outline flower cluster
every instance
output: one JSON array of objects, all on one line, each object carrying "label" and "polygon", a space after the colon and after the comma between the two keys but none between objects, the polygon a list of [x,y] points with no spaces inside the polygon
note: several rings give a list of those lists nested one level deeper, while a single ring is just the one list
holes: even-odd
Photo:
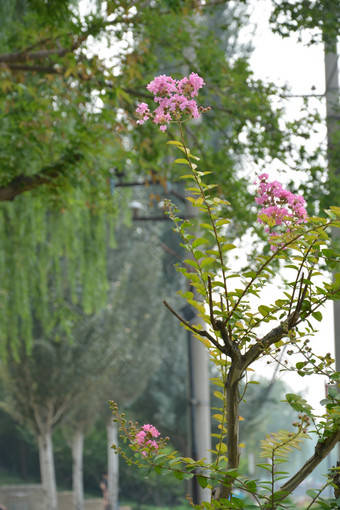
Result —
[{"label": "flower cluster", "polygon": [[263,206],[258,216],[258,222],[265,223],[261,217],[263,215],[272,220],[266,228],[266,232],[271,232],[272,228],[279,225],[284,225],[288,232],[293,226],[307,221],[307,213],[305,207],[306,203],[304,199],[301,195],[296,195],[289,191],[284,189],[279,181],[268,182],[268,174],[265,173],[259,176],[259,182],[254,183],[258,185],[257,192],[256,203]]},{"label": "flower cluster", "polygon": [[153,426],[149,424],[146,424],[141,427],[140,431],[136,434],[135,439],[135,443],[139,448],[143,456],[147,456],[151,453],[155,453],[159,449],[159,445],[155,439],[160,436],[160,432]]},{"label": "flower cluster", "polygon": [[[110,406],[114,416],[113,421],[118,423],[121,434],[120,436],[124,441],[128,440],[129,446],[133,452],[138,452],[141,454],[145,461],[149,462],[155,454],[163,450],[169,441],[169,437],[161,437],[157,428],[150,424],[145,424],[141,426],[137,423],[139,422],[127,421],[124,413],[119,413],[117,402],[110,401]],[[124,450],[117,445],[113,444],[112,447],[116,453],[122,455],[129,464],[133,463],[139,465],[143,464],[136,456],[132,459]]]},{"label": "flower cluster", "polygon": [[189,77],[185,77],[180,80],[174,80],[171,76],[163,75],[154,78],[147,86],[147,90],[154,94],[154,101],[159,105],[152,113],[146,103],[140,103],[137,108],[136,112],[139,118],[137,124],[144,124],[150,117],[156,125],[160,125],[160,130],[164,132],[171,121],[179,121],[183,115],[189,116],[191,118],[198,118],[200,114],[211,109],[198,106],[194,98],[198,94],[198,90],[205,84],[202,78],[195,73],[191,73]]}]

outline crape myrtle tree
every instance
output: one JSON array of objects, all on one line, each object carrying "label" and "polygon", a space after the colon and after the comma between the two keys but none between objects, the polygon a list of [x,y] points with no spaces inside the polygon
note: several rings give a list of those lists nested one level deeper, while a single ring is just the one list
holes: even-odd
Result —
[{"label": "crape myrtle tree", "polygon": [[[210,77],[209,90],[213,91],[207,103],[217,107],[198,132],[184,125],[193,146],[204,147],[205,169],[218,169],[219,186],[235,190],[235,210],[241,219],[236,224],[238,229],[248,226],[248,217],[240,215],[249,208],[249,194],[244,194],[245,180],[237,181],[234,162],[248,151],[259,160],[266,157],[284,157],[290,148],[288,135],[279,127],[279,112],[272,108],[269,99],[276,89],[254,80],[245,60],[238,55],[226,62],[224,46],[216,43],[216,34],[208,29],[215,19],[222,31],[233,23],[236,29],[240,21],[237,11],[215,16],[220,2],[159,2],[156,9],[164,23],[158,23],[154,2],[99,2],[90,15],[80,16],[76,2],[27,2],[2,2],[2,19],[6,19],[1,28],[1,124],[2,128],[1,201],[15,200],[3,208],[4,237],[16,232],[16,242],[8,245],[3,257],[2,346],[11,343],[18,351],[23,337],[32,350],[34,313],[46,324],[48,336],[55,330],[55,317],[58,312],[57,328],[59,337],[72,336],[72,321],[62,312],[65,295],[81,302],[86,312],[93,312],[104,303],[107,289],[105,273],[106,219],[99,209],[111,210],[114,205],[120,214],[125,205],[112,192],[114,182],[110,170],[114,167],[128,178],[132,171],[149,172],[163,156],[161,139],[148,126],[142,135],[131,129],[135,100],[150,95],[144,89],[156,66],[162,73],[171,67],[179,72],[181,66],[186,63],[195,71]],[[124,41],[109,63],[93,50],[93,41],[108,40],[108,46],[114,46],[120,38]],[[55,298],[48,293],[50,274],[46,267],[60,278]],[[32,277],[43,260],[47,260],[44,276],[39,282]],[[52,305],[56,309],[51,322],[48,311]],[[65,257],[65,263],[62,271],[60,259]],[[222,133],[218,143],[214,133]],[[183,49],[188,47],[192,48],[189,55]],[[13,245],[18,248],[13,258]],[[161,177],[168,177],[167,170]]]},{"label": "crape myrtle tree", "polygon": [[[196,225],[182,217],[177,207],[168,202],[169,215],[188,252],[187,267],[179,266],[179,270],[190,282],[193,291],[180,291],[183,298],[196,309],[204,324],[200,326],[187,320],[164,299],[164,304],[180,323],[194,334],[206,347],[220,375],[212,380],[218,386],[215,394],[222,406],[212,414],[218,424],[217,442],[212,463],[202,459],[196,460],[163,450],[167,441],[154,426],[129,422],[119,413],[117,404],[112,403],[114,418],[119,423],[123,435],[128,438],[132,452],[131,456],[117,448],[129,462],[161,474],[171,474],[181,480],[196,477],[201,486],[210,488],[212,501],[203,503],[196,508],[260,508],[265,509],[294,508],[289,496],[335,447],[340,439],[340,412],[338,386],[340,373],[335,371],[330,353],[315,355],[309,346],[310,338],[316,330],[314,320],[321,321],[324,302],[340,299],[340,280],[337,272],[332,284],[319,270],[323,266],[333,270],[339,266],[339,253],[331,246],[330,229],[340,227],[340,207],[331,206],[322,217],[308,216],[304,197],[285,189],[279,181],[270,181],[267,173],[260,174],[256,182],[256,202],[259,208],[258,219],[269,239],[270,253],[265,254],[260,250],[246,269],[235,273],[228,260],[228,253],[235,248],[229,237],[230,220],[221,211],[221,202],[226,206],[225,200],[211,194],[214,185],[205,183],[207,173],[199,158],[190,151],[184,135],[183,124],[189,118],[199,118],[205,111],[209,116],[209,108],[198,107],[195,97],[204,84],[203,79],[194,73],[177,81],[170,76],[158,76],[147,87],[154,95],[156,107],[153,111],[144,101],[138,107],[139,124],[157,124],[163,133],[171,123],[178,123],[180,140],[167,142],[179,154],[174,163],[185,167],[183,177],[191,181],[188,200],[205,217]],[[288,405],[300,413],[290,430],[280,430],[268,433],[259,446],[264,461],[258,465],[270,476],[265,481],[242,475],[239,468],[242,449],[239,436],[240,402],[246,396],[249,370],[254,370],[254,363],[262,357],[280,363],[282,369],[295,372],[304,378],[316,374],[327,377],[329,384],[328,396],[321,402],[325,409],[319,417],[308,402],[298,394],[288,393],[282,405]],[[339,467],[333,467],[316,489],[307,492],[311,499],[307,509],[317,503],[324,508],[338,508],[340,500]],[[290,456],[308,438],[314,438],[314,451],[310,458],[291,475],[283,466]],[[279,299],[265,298],[264,290],[274,273],[274,260],[290,272]],[[334,498],[326,500],[322,492],[329,486],[334,488]],[[235,495],[237,490],[251,498],[246,502]],[[280,357],[281,349],[287,347],[287,359]]]}]

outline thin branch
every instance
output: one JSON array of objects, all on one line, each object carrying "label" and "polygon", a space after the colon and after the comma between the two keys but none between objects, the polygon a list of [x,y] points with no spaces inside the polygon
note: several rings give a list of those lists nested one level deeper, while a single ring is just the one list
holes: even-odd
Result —
[{"label": "thin branch", "polygon": [[218,349],[222,352],[225,353],[225,351],[224,347],[219,344],[213,336],[209,334],[206,330],[202,330],[195,327],[188,322],[182,317],[168,304],[166,300],[163,300],[163,303],[169,310],[183,325],[187,327],[194,332],[194,333],[206,338]]},{"label": "thin branch", "polygon": [[[307,283],[303,289],[303,284],[304,276],[302,272],[301,284],[299,290],[299,294],[296,307],[292,315],[291,323],[296,324],[296,322],[299,318],[303,303],[307,294],[309,284]],[[308,273],[307,278],[309,280],[310,280],[312,273],[313,269],[311,268]]]},{"label": "thin branch", "polygon": [[212,290],[212,288],[211,278],[209,275],[208,277],[208,288],[209,302],[209,306],[210,318],[211,324],[214,330],[218,329],[216,325],[216,323],[213,310]]},{"label": "thin branch", "polygon": [[45,73],[50,74],[60,74],[60,70],[53,66],[44,66],[25,64],[14,64],[8,63],[10,64],[6,64],[6,67],[13,71],[28,71]]},{"label": "thin branch", "polygon": [[0,54],[0,63],[5,63],[24,62],[45,59],[54,56],[62,57],[68,53],[72,52],[80,46],[83,41],[87,38],[89,34],[83,36],[76,40],[73,44],[66,48],[43,49],[43,50],[32,52],[25,52],[21,51],[12,53],[8,53]]},{"label": "thin branch", "polygon": [[328,226],[332,225],[333,221],[330,221],[325,224],[315,227],[314,226],[306,232],[302,232],[293,237],[288,241],[281,246],[262,264],[256,272],[255,276],[253,276],[245,287],[241,295],[236,302],[230,312],[229,319],[233,314],[235,310],[236,310],[240,303],[247,294],[248,290],[263,271],[271,262],[275,258],[279,252],[284,252],[284,250],[296,241],[305,234],[322,229],[324,232]]}]

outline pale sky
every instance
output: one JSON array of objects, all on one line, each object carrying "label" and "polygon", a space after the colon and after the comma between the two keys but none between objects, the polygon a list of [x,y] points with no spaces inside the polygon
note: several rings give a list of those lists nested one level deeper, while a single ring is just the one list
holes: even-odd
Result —
[{"label": "pale sky", "polygon": [[[283,39],[278,35],[271,33],[268,22],[271,0],[253,0],[253,6],[251,20],[257,27],[253,41],[255,49],[250,61],[255,77],[270,81],[278,85],[290,84],[292,95],[324,94],[325,90],[324,63],[323,45],[308,47],[297,41],[297,36],[293,35],[288,38]],[[325,388],[323,379],[319,377],[305,379],[290,373],[280,376],[291,386],[292,390],[297,392],[301,389],[305,389],[312,405],[321,410],[318,404],[321,399],[325,397]],[[330,352],[334,355],[333,307],[331,302],[322,312],[324,317],[319,326],[319,332],[312,341],[312,347],[315,352],[322,353]],[[292,98],[287,101],[287,113],[293,115],[298,111],[301,99]],[[314,143],[319,144],[326,135],[326,131],[321,129],[319,140],[316,136]],[[320,107],[323,116],[325,112],[324,105]]]}]

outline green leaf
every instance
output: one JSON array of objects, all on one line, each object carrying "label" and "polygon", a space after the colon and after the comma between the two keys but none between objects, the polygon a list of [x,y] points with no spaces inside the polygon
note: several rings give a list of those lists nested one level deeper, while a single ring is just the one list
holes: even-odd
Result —
[{"label": "green leaf", "polygon": [[217,421],[221,422],[225,421],[224,418],[225,417],[221,414],[214,414],[212,417],[216,419]]},{"label": "green leaf", "polygon": [[215,259],[212,257],[208,257],[204,258],[201,262],[200,260],[200,266],[203,268],[215,262]]},{"label": "green leaf", "polygon": [[227,445],[225,443],[221,442],[216,445],[216,449],[219,453],[220,452],[226,453],[227,451]]},{"label": "green leaf", "polygon": [[196,475],[197,482],[198,482],[200,486],[204,489],[206,486],[207,488],[208,483],[207,478],[200,475]]},{"label": "green leaf", "polygon": [[257,464],[257,466],[267,470],[271,472],[272,468],[271,465],[267,464],[263,464],[265,463],[261,464]]},{"label": "green leaf", "polygon": [[214,391],[214,396],[224,401],[225,397],[224,396],[221,392],[217,391]]},{"label": "green leaf", "polygon": [[307,361],[303,362],[297,362],[295,366],[296,366],[296,368],[300,370],[301,369],[305,367],[308,363]]},{"label": "green leaf", "polygon": [[250,481],[246,482],[247,489],[252,493],[255,493],[257,490],[257,485],[255,481]]},{"label": "green leaf", "polygon": [[203,238],[197,238],[193,241],[192,246],[192,248],[195,248],[203,244],[207,244],[208,242],[208,240]]},{"label": "green leaf", "polygon": [[313,499],[317,497],[318,495],[318,494],[315,490],[311,489],[307,489],[309,490],[306,490],[306,494]]},{"label": "green leaf", "polygon": [[183,144],[181,142],[177,141],[169,141],[167,142],[166,143],[166,144],[180,146],[178,147],[183,147]]},{"label": "green leaf", "polygon": [[334,283],[336,288],[340,287],[340,273],[336,273],[334,276]]},{"label": "green leaf", "polygon": [[320,311],[316,311],[312,313],[312,315],[316,320],[320,322],[320,320],[321,322],[323,317],[321,312]]},{"label": "green leaf", "polygon": [[221,246],[221,248],[223,252],[231,250],[237,247],[235,245],[230,243],[226,243]]},{"label": "green leaf", "polygon": [[185,164],[190,166],[190,163],[188,162],[189,161],[183,158],[178,158],[180,159],[176,159],[174,162],[174,163],[179,164]]},{"label": "green leaf", "polygon": [[233,496],[231,500],[231,502],[235,505],[237,505],[236,508],[244,508],[245,506],[245,502],[238,498]]},{"label": "green leaf", "polygon": [[213,228],[211,224],[205,223],[201,223],[200,226],[205,229],[212,230],[213,230]]},{"label": "green leaf", "polygon": [[194,477],[194,473],[183,473],[183,477],[185,480],[189,480]]},{"label": "green leaf", "polygon": [[173,471],[173,475],[176,476],[174,477],[180,480],[183,480],[184,478],[184,473],[180,471]]},{"label": "green leaf", "polygon": [[[220,219],[216,221],[216,226],[221,226],[226,224],[230,224],[230,220],[226,219]],[[215,196],[214,201],[216,201],[216,197]],[[223,203],[225,203],[224,200]]]},{"label": "green leaf", "polygon": [[197,262],[191,259],[186,259],[185,258],[184,263],[192,266],[196,269],[198,269],[198,265]]},{"label": "green leaf", "polygon": [[259,313],[263,316],[267,316],[271,311],[272,310],[268,307],[264,305],[260,305],[258,308]]}]

